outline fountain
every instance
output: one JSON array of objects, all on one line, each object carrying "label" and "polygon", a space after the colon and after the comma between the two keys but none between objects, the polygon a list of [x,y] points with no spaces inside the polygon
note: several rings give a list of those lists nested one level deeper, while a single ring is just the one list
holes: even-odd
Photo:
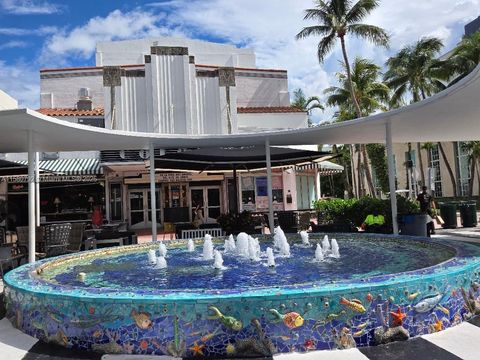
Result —
[{"label": "fountain", "polygon": [[230,253],[235,253],[236,251],[236,247],[234,238],[232,234],[230,234],[228,238],[229,239],[226,239],[224,244],[225,252]]},{"label": "fountain", "polygon": [[213,267],[216,269],[223,269],[223,258],[219,250],[214,250],[214,262]]},{"label": "fountain", "polygon": [[156,254],[156,253],[154,249],[149,249],[147,255],[148,253],[148,262],[153,265],[154,263],[155,265],[157,261]]},{"label": "fountain", "polygon": [[203,251],[203,260],[213,260],[213,244],[211,235],[207,234],[206,234],[204,238]]},{"label": "fountain", "polygon": [[242,232],[237,235],[236,244],[236,254],[239,256],[249,258],[249,235],[244,232]]},{"label": "fountain", "polygon": [[309,240],[309,236],[307,232],[305,231],[300,231],[300,235],[302,240],[302,244],[306,246],[309,246],[310,245]]},{"label": "fountain", "polygon": [[166,245],[165,245],[162,240],[159,245],[159,256],[166,257],[167,251]]},{"label": "fountain", "polygon": [[337,239],[332,239],[331,242],[331,250],[332,252],[330,256],[335,258],[339,258],[340,256],[339,250],[339,246],[336,240]]},{"label": "fountain", "polygon": [[322,248],[320,244],[317,244],[315,252],[315,260],[319,262],[323,261],[324,260],[324,256]]},{"label": "fountain", "polygon": [[159,256],[158,258],[157,256],[156,267],[158,269],[162,269],[167,268],[167,264],[166,260],[164,256]]},{"label": "fountain", "polygon": [[267,263],[268,267],[275,267],[275,260],[272,248],[271,247],[267,247],[266,251],[267,257]]},{"label": "fountain", "polygon": [[195,250],[195,245],[192,239],[188,239],[187,247],[187,251],[190,252],[194,252]]},{"label": "fountain", "polygon": [[260,255],[261,251],[258,239],[254,238],[249,235],[248,238],[248,257],[253,261],[260,261]]},{"label": "fountain", "polygon": [[289,245],[286,237],[282,229],[279,226],[274,229],[274,247],[279,250],[280,255],[286,256],[290,256],[290,245]]},{"label": "fountain", "polygon": [[331,248],[328,236],[329,235],[325,235],[322,241],[322,249],[324,254],[326,254],[330,252],[331,250]]}]

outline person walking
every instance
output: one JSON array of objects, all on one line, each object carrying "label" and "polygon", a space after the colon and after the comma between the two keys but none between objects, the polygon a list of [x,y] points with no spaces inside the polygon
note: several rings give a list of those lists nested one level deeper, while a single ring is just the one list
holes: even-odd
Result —
[{"label": "person walking", "polygon": [[426,225],[427,227],[427,236],[431,237],[430,236],[435,233],[434,217],[435,215],[433,209],[436,209],[434,200],[432,196],[427,192],[427,186],[422,186],[422,192],[418,194],[417,199],[419,203],[421,213],[429,215],[429,220]]}]

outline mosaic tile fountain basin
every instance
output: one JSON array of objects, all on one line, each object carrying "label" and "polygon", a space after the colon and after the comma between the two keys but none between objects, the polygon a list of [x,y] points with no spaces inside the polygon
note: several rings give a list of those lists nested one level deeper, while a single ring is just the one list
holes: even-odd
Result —
[{"label": "mosaic tile fountain basin", "polygon": [[[182,241],[168,243],[167,269],[155,269],[148,265],[146,253],[149,248],[159,248],[156,244],[104,249],[51,259],[23,266],[8,273],[5,278],[5,298],[8,317],[17,328],[37,338],[69,347],[110,353],[163,354],[186,357],[267,356],[273,353],[366,346],[442,330],[480,312],[479,290],[480,264],[480,247],[473,244],[445,240],[441,242],[423,239],[336,234],[341,254],[340,259],[329,258],[321,263],[313,262],[314,247],[303,247],[298,236],[290,237],[292,253],[289,259],[276,256],[276,268],[267,268],[264,257],[257,263],[224,254],[224,270],[217,270],[200,258],[200,251],[188,254]],[[310,242],[315,245],[324,235],[310,235]],[[85,279],[78,280],[78,272],[86,273]],[[216,245],[221,249],[224,240]]]}]

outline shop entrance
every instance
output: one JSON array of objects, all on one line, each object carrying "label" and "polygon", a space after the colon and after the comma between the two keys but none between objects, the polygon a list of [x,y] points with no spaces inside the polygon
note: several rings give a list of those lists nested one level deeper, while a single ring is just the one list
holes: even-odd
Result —
[{"label": "shop entrance", "polygon": [[192,221],[194,220],[197,211],[201,211],[205,223],[214,223],[219,216],[221,212],[220,201],[220,186],[203,186],[201,187],[190,187],[191,195],[191,207]]},{"label": "shop entrance", "polygon": [[[145,229],[151,227],[151,194],[150,189],[130,189],[128,192],[130,218],[130,227],[133,229]],[[161,223],[161,207],[160,192],[157,188],[156,193],[156,213],[157,227],[160,227]]]}]

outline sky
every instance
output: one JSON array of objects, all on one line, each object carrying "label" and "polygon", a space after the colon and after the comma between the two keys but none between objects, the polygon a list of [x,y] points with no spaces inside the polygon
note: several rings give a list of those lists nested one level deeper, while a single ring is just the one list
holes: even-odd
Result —
[{"label": "sky", "polygon": [[[314,0],[182,0],[148,1],[132,0],[127,1],[109,0],[0,0],[0,88],[18,100],[21,107],[27,106],[36,109],[39,105],[39,70],[45,68],[95,66],[95,42],[164,36],[183,37],[236,45],[256,49],[257,67],[284,69],[288,70],[290,92],[301,87],[308,96],[318,96],[324,100],[324,89],[335,84],[335,73],[341,69],[341,51],[337,45],[323,64],[319,64],[316,53],[319,38],[311,38],[297,41],[294,36],[304,27],[313,23],[303,21],[304,9],[312,6]],[[457,44],[464,32],[464,25],[480,15],[480,0],[381,0],[379,6],[363,22],[382,27],[391,35],[390,49],[379,48],[365,41],[352,38],[347,39],[347,49],[351,59],[357,56],[368,58],[381,65],[401,48],[426,36],[438,36],[444,41],[446,52]],[[334,110],[330,109],[323,113],[319,112],[314,115],[314,121],[329,120]]]}]

